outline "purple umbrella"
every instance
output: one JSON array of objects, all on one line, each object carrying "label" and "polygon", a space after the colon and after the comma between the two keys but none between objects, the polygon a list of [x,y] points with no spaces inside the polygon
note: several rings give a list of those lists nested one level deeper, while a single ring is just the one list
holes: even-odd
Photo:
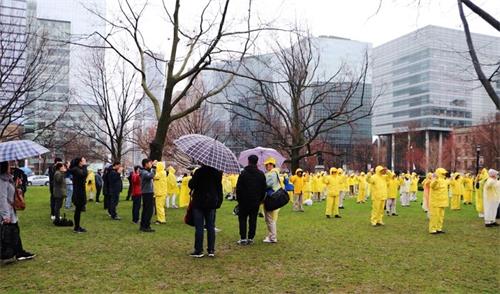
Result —
[{"label": "purple umbrella", "polygon": [[281,167],[286,159],[286,158],[282,156],[279,152],[271,148],[258,147],[246,150],[241,152],[238,161],[241,165],[246,166],[248,163],[248,157],[251,155],[255,155],[259,157],[258,166],[260,170],[265,171],[265,168],[263,164],[269,157],[273,157],[276,161],[276,167]]}]

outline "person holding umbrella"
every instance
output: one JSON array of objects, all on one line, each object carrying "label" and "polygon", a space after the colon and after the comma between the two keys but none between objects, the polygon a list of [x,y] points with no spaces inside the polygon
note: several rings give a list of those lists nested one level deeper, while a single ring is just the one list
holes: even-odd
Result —
[{"label": "person holding umbrella", "polygon": [[239,173],[240,169],[236,156],[222,143],[212,138],[203,135],[195,134],[185,135],[174,141],[178,149],[198,162],[202,166],[194,172],[193,176],[188,185],[192,192],[192,214],[195,226],[195,246],[191,256],[198,258],[203,257],[203,246],[204,226],[207,230],[208,248],[208,257],[215,257],[215,219],[216,211],[222,204],[223,198],[222,177],[224,172],[232,174]]},{"label": "person holding umbrella", "polygon": [[0,258],[2,264],[7,264],[17,261],[26,260],[34,258],[36,255],[32,253],[25,251],[22,244],[16,211],[14,208],[15,188],[16,189],[11,173],[9,164],[6,160],[0,163],[0,231],[2,236]]}]

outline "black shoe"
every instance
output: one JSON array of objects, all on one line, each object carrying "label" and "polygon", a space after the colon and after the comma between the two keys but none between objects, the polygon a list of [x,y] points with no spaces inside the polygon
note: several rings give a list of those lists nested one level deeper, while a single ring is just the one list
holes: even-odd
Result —
[{"label": "black shoe", "polygon": [[344,209],[344,207],[342,206],[340,207],[338,208],[340,209]]},{"label": "black shoe", "polygon": [[2,259],[0,259],[0,263],[3,265],[7,265],[13,263],[17,261],[16,257],[14,255],[14,257]]},{"label": "black shoe", "polygon": [[258,217],[259,217],[263,218],[264,216],[264,214],[260,212],[259,211]]},{"label": "black shoe", "polygon": [[203,252],[193,252],[189,255],[192,257],[196,258],[200,258],[204,257],[204,256]]},{"label": "black shoe", "polygon": [[17,255],[16,258],[18,261],[27,260],[33,259],[36,255],[32,253],[25,251],[23,251],[23,252]]},{"label": "black shoe", "polygon": [[132,221],[132,223],[137,224],[139,224],[139,221]]},{"label": "black shoe", "polygon": [[340,215],[336,215],[333,217],[337,218],[341,218],[341,216]]},{"label": "black shoe", "polygon": [[332,217],[330,215],[326,215],[326,218],[330,219]]},{"label": "black shoe", "polygon": [[444,231],[437,231],[438,234],[444,234],[446,232]]},{"label": "black shoe", "polygon": [[393,212],[392,216],[398,216],[398,214],[394,213]]},{"label": "black shoe", "polygon": [[248,244],[246,239],[241,239],[237,241],[237,244],[240,245],[247,245]]},{"label": "black shoe", "polygon": [[212,252],[208,252],[208,257],[213,258],[215,257],[215,252],[211,251]]},{"label": "black shoe", "polygon": [[485,224],[485,227],[495,227],[499,225],[496,223],[488,223],[490,224]]},{"label": "black shoe", "polygon": [[435,235],[438,234],[440,233],[438,231],[434,232],[431,232],[429,233]]},{"label": "black shoe", "polygon": [[247,239],[246,242],[247,240],[247,245],[251,245],[255,242],[254,241],[253,239]]},{"label": "black shoe", "polygon": [[87,231],[87,230],[81,227],[77,228],[75,228],[73,232],[76,233],[86,233]]},{"label": "black shoe", "polygon": [[94,200],[93,199],[89,199],[88,202],[93,202]]},{"label": "black shoe", "polygon": [[140,231],[145,232],[149,232],[147,233],[154,232],[155,232],[155,230],[151,228],[140,228]]}]

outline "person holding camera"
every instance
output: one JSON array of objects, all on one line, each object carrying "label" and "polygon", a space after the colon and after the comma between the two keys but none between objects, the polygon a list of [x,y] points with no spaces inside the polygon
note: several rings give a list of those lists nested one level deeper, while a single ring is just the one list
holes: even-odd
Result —
[{"label": "person holding camera", "polygon": [[141,187],[143,207],[141,218],[140,229],[143,232],[154,232],[155,230],[151,228],[151,219],[153,214],[154,206],[154,189],[153,180],[155,176],[156,172],[156,168],[157,160],[153,161],[150,159],[142,159],[142,168],[140,172],[141,182]]}]

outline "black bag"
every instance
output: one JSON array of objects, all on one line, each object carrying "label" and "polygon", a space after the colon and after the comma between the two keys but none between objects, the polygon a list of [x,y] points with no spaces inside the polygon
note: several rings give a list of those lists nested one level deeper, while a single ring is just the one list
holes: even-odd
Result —
[{"label": "black bag", "polygon": [[53,223],[54,223],[55,226],[66,227],[72,227],[73,225],[73,221],[67,219],[65,213],[61,219],[55,219]]},{"label": "black bag", "polygon": [[264,198],[264,207],[266,211],[272,211],[280,208],[286,205],[290,200],[290,198],[288,194],[284,189],[281,188]]},{"label": "black bag", "polygon": [[191,226],[194,226],[194,220],[192,212],[193,208],[193,203],[192,198],[191,200],[186,211],[186,213],[184,217],[184,223]]},{"label": "black bag", "polygon": [[0,259],[9,259],[15,257],[16,253],[15,249],[19,241],[19,227],[15,224],[0,224]]}]

